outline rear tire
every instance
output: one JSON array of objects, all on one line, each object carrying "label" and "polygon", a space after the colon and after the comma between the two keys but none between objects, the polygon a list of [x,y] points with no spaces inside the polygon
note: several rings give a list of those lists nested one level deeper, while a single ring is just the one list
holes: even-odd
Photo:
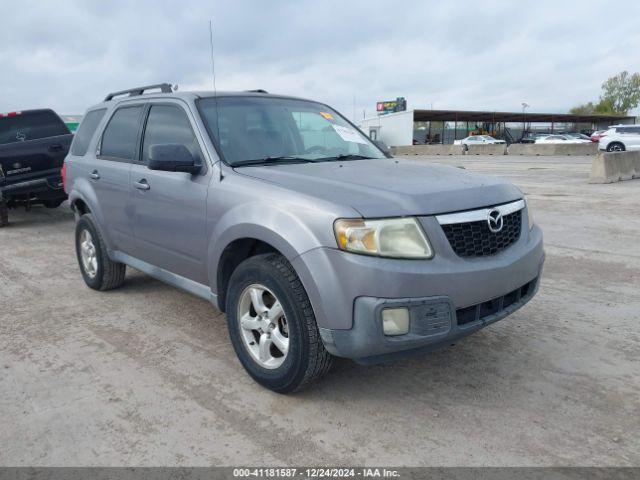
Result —
[{"label": "rear tire", "polygon": [[608,145],[607,144],[606,151],[609,152],[615,152],[624,151],[626,150],[624,144],[623,144],[619,142],[613,142]]},{"label": "rear tire", "polygon": [[[256,382],[278,393],[288,393],[301,390],[329,371],[333,358],[326,350],[319,334],[313,310],[306,292],[294,269],[284,257],[276,253],[268,253],[249,258],[240,264],[230,278],[226,308],[229,333],[235,351],[244,368]],[[282,345],[286,346],[284,354]]]},{"label": "rear tire", "polygon": [[84,281],[91,288],[95,290],[104,291],[120,287],[124,282],[126,270],[126,265],[111,260],[108,255],[106,245],[99,231],[91,214],[85,214],[77,221],[75,236],[77,258]]},{"label": "rear tire", "polygon": [[44,208],[45,207],[50,209],[54,209],[60,206],[64,201],[63,197],[62,199],[48,200],[43,201]]},{"label": "rear tire", "polygon": [[8,226],[9,223],[8,218],[8,208],[6,203],[3,199],[1,193],[0,196],[0,228]]}]

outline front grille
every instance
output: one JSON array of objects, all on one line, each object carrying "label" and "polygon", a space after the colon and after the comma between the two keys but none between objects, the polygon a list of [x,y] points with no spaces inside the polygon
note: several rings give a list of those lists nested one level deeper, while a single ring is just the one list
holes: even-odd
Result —
[{"label": "front grille", "polygon": [[458,309],[456,311],[457,325],[463,325],[468,324],[480,320],[487,320],[494,315],[502,313],[507,308],[529,298],[534,291],[537,280],[537,278],[503,296],[495,298],[491,300],[467,307]]},{"label": "front grille", "polygon": [[442,228],[454,251],[458,256],[465,257],[474,257],[494,255],[502,251],[517,241],[521,232],[522,210],[517,211],[503,216],[503,228],[498,233],[494,233],[489,229],[487,220],[476,221],[463,223],[455,223],[442,225]]}]

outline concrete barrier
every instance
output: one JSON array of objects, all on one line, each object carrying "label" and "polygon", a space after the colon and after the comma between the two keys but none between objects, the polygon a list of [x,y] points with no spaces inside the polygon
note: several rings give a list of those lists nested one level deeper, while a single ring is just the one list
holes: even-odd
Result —
[{"label": "concrete barrier", "polygon": [[423,145],[401,146],[391,147],[392,154],[397,155],[464,155],[462,145],[444,144],[446,145]]},{"label": "concrete barrier", "polygon": [[510,144],[507,151],[509,155],[556,156],[569,155],[579,156],[592,155],[596,155],[598,151],[597,143],[593,142],[592,143],[576,144]]},{"label": "concrete barrier", "polygon": [[599,151],[593,161],[590,174],[589,183],[612,183],[625,180],[630,180],[636,178],[640,178],[640,151],[613,152],[607,153]]},{"label": "concrete barrier", "polygon": [[465,153],[467,155],[507,155],[507,144],[480,144],[478,145],[469,145]]}]

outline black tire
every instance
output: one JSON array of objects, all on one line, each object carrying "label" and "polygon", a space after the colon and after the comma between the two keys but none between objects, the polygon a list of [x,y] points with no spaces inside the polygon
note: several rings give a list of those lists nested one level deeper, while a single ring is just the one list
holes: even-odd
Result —
[{"label": "black tire", "polygon": [[[75,235],[76,251],[79,266],[85,283],[91,288],[95,290],[104,291],[114,289],[121,286],[124,282],[126,270],[126,265],[113,261],[109,258],[104,240],[91,214],[84,214],[79,220],[76,225]],[[84,268],[80,251],[80,239],[81,235],[84,230],[88,230],[91,235],[96,252],[97,266],[95,276],[91,277]]]},{"label": "black tire", "polygon": [[0,228],[8,226],[9,223],[8,218],[8,208],[6,202],[2,199],[2,195],[0,193]]},{"label": "black tire", "polygon": [[45,207],[50,209],[54,209],[58,207],[63,203],[65,199],[61,198],[62,199],[47,200],[43,201],[44,208]]},{"label": "black tire", "polygon": [[[333,358],[326,350],[319,334],[313,310],[306,292],[294,269],[284,257],[275,253],[268,253],[249,258],[239,265],[232,275],[229,284],[226,306],[228,328],[234,349],[242,365],[253,379],[260,384],[278,393],[288,393],[301,390],[329,371]],[[289,350],[283,364],[275,369],[264,369],[248,352],[241,335],[238,317],[238,303],[242,293],[250,284],[260,283],[273,292],[282,305],[288,326],[289,338]]]},{"label": "black tire", "polygon": [[608,146],[607,144],[606,150],[607,152],[624,151],[626,150],[624,144],[623,144],[619,142],[611,142]]}]

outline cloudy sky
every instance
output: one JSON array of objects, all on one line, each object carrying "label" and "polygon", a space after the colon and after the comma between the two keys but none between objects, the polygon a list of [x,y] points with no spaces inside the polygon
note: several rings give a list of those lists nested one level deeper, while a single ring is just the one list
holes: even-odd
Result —
[{"label": "cloudy sky", "polygon": [[501,1],[495,0],[471,1],[352,1],[342,0],[126,1],[2,0],[0,23],[0,112],[49,106],[62,114],[82,113],[110,91],[165,81],[179,84],[181,90],[212,88],[208,23],[213,18],[218,90],[263,88],[271,92],[299,95],[330,103],[351,118],[355,99],[357,118],[374,113],[375,102],[405,95],[411,108],[470,109],[520,111],[522,101],[530,104],[530,111],[564,112],[575,104],[597,99],[602,81],[621,70],[640,71],[640,1]]}]

